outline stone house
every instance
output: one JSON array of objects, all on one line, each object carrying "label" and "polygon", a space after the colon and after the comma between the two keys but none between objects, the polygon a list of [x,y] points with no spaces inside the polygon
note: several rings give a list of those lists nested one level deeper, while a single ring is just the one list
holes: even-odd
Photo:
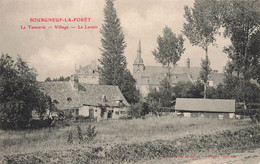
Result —
[{"label": "stone house", "polygon": [[69,81],[45,82],[41,83],[41,90],[46,94],[50,96],[53,102],[58,110],[63,111],[67,114],[73,116],[71,117],[76,117],[80,116],[93,119],[116,119],[129,116],[129,108],[130,106],[117,86],[80,83],[79,83],[77,78],[73,78]]}]

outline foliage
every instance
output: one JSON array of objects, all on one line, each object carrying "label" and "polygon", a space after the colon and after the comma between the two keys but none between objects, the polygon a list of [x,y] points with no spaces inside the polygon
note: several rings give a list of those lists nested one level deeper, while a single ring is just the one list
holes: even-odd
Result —
[{"label": "foliage", "polygon": [[260,2],[259,0],[237,1],[232,0],[232,1],[223,0],[220,1],[221,9],[221,21],[222,25],[225,29],[224,36],[230,38],[232,45],[226,47],[224,51],[228,54],[228,56],[231,60],[230,64],[237,73],[240,83],[238,86],[240,85],[241,95],[243,100],[246,104],[249,99],[245,89],[249,83],[250,79],[254,78],[259,80],[259,70],[260,66],[259,62],[260,58],[260,22],[260,11],[259,13]]},{"label": "foliage", "polygon": [[36,80],[36,74],[34,69],[30,68],[24,60],[19,56],[16,62],[8,55],[2,55],[0,59],[0,113],[1,127],[4,128],[13,128],[11,129],[25,128],[29,126],[29,121],[32,116],[32,111],[35,110],[39,115],[39,116],[43,115],[46,111],[47,107],[47,97],[40,91],[38,83]]},{"label": "foliage", "polygon": [[173,87],[172,87],[170,82],[167,77],[160,82],[160,84],[158,92],[155,88],[151,88],[149,93],[147,97],[146,96],[146,101],[151,105],[154,107],[154,104],[156,107],[156,103],[158,106],[167,107],[171,107],[173,106],[173,102],[175,99],[175,95],[173,91]]},{"label": "foliage", "polygon": [[139,91],[136,87],[136,81],[133,77],[128,69],[126,69],[123,74],[123,82],[120,88],[121,91],[125,98],[126,98],[127,102],[132,103],[130,104],[139,102],[141,95]]},{"label": "foliage", "polygon": [[150,111],[148,107],[148,104],[144,102],[137,102],[139,103],[132,104],[130,108],[131,110],[131,116],[135,118],[138,118],[145,115],[149,113]]},{"label": "foliage", "polygon": [[169,79],[166,78],[164,79],[160,82],[159,91],[161,94],[160,98],[160,102],[163,107],[172,107],[173,105],[173,100],[175,99],[175,95],[173,91],[173,87],[171,85],[171,81],[170,83]]},{"label": "foliage", "polygon": [[87,142],[89,142],[93,140],[97,135],[96,126],[91,126],[93,125],[89,124],[86,134],[86,138]]},{"label": "foliage", "polygon": [[113,85],[118,86],[121,91],[129,103],[136,103],[139,99],[139,94],[135,86],[135,81],[130,72],[126,68],[127,64],[126,62],[126,58],[124,55],[124,50],[126,47],[125,37],[123,33],[121,25],[120,20],[117,15],[116,9],[114,8],[114,4],[113,0],[106,0],[106,4],[104,10],[104,14],[105,18],[101,28],[100,32],[102,36],[101,40],[102,48],[100,48],[101,52],[101,57],[99,60],[101,66],[99,69],[99,77],[100,75],[99,82],[100,84]]},{"label": "foliage", "polygon": [[205,60],[203,59],[202,58],[201,65],[200,78],[204,83],[204,98],[207,98],[207,89],[208,83],[207,85],[209,74],[211,73],[212,69],[210,67],[210,62],[208,58],[208,57],[207,55]]},{"label": "foliage", "polygon": [[203,84],[199,81],[195,82],[194,84],[190,82],[179,82],[173,87],[173,91],[175,94],[177,99],[178,98],[202,98],[203,96]]},{"label": "foliage", "polygon": [[230,98],[236,99],[239,102],[244,102],[245,100],[246,104],[244,105],[248,105],[250,103],[255,102],[259,102],[260,96],[260,90],[256,85],[251,83],[251,81],[246,81],[240,76],[234,75],[232,69],[233,68],[229,68],[230,64],[228,64],[226,68],[224,81],[225,87],[226,88],[222,91],[225,93],[225,97]]},{"label": "foliage", "polygon": [[157,38],[158,47],[152,52],[155,57],[156,60],[168,69],[168,71],[167,73],[170,80],[171,73],[171,71],[170,73],[172,67],[175,67],[176,63],[180,60],[181,55],[184,53],[185,49],[183,46],[184,40],[182,36],[183,35],[180,35],[176,36],[169,27],[166,26],[163,30],[163,37],[159,36]]},{"label": "foliage", "polygon": [[45,80],[45,82],[58,81],[69,81],[70,80],[70,76],[65,77],[65,78],[62,76],[58,77],[60,78],[54,78],[52,81],[50,77],[47,77]]},{"label": "foliage", "polygon": [[[162,160],[157,157],[171,157],[176,155],[185,157],[188,154],[198,154],[201,156],[208,156],[214,153],[221,155],[233,154],[245,150],[258,148],[260,144],[259,136],[260,138],[260,130],[259,126],[250,126],[252,127],[240,128],[231,130],[227,129],[212,133],[210,133],[208,129],[206,134],[197,135],[199,133],[193,134],[187,133],[186,128],[180,128],[186,131],[183,135],[178,131],[176,132],[179,137],[175,138],[172,135],[176,129],[172,130],[170,139],[158,139],[158,131],[156,134],[156,139],[150,141],[150,136],[142,142],[126,142],[116,143],[112,145],[104,144],[97,146],[93,145],[85,147],[73,147],[71,145],[69,149],[67,145],[65,149],[48,151],[44,150],[42,154],[38,152],[6,154],[5,158],[14,163],[87,163],[134,163],[142,161],[149,161],[154,159],[159,160],[154,163],[160,163]],[[168,125],[168,128],[176,128],[175,123],[171,120],[172,124]],[[201,130],[196,127],[190,127],[196,131]],[[159,129],[159,134],[162,134],[162,128]],[[118,138],[114,136],[113,140],[118,140]],[[140,126],[143,127],[147,130],[147,126]],[[213,124],[211,119],[209,123]],[[137,129],[140,127],[132,127]],[[196,121],[193,125],[197,124]],[[200,124],[201,126],[206,124]],[[181,120],[183,122],[187,122],[182,120]]]},{"label": "foliage", "polygon": [[49,82],[52,81],[50,77],[47,77],[45,80],[45,82]]},{"label": "foliage", "polygon": [[69,135],[67,141],[69,143],[73,143],[73,133],[71,132],[69,132]]},{"label": "foliage", "polygon": [[185,12],[184,17],[185,17],[187,22],[183,24],[183,32],[184,34],[189,40],[192,45],[195,45],[207,50],[208,46],[216,41],[215,36],[218,32],[219,24],[219,17],[218,19],[219,14],[217,2],[216,0],[196,0],[192,9],[187,6],[184,7]]},{"label": "foliage", "polygon": [[208,97],[207,96],[207,88],[208,74],[209,76],[211,70],[210,67],[208,56],[208,48],[210,44],[214,45],[214,44],[216,40],[214,35],[219,34],[218,30],[220,26],[219,14],[218,10],[219,6],[216,0],[195,0],[194,7],[192,8],[187,7],[189,6],[185,6],[185,13],[184,17],[186,18],[187,22],[188,23],[184,23],[183,28],[184,28],[183,32],[190,41],[191,44],[194,45],[201,47],[205,51],[206,55],[204,61],[203,59],[201,64],[202,68],[202,71],[200,72],[200,76],[204,83],[204,98]]},{"label": "foliage", "polygon": [[77,126],[77,130],[79,143],[83,141],[83,135],[81,127],[78,125]]},{"label": "foliage", "polygon": [[174,104],[174,100],[176,99],[175,94],[172,87],[170,82],[168,78],[164,78],[160,83],[159,89],[158,91],[154,88],[150,88],[150,91],[147,97],[146,98],[146,102],[148,103],[149,111],[156,115],[158,115],[163,112],[169,112],[173,106]]}]

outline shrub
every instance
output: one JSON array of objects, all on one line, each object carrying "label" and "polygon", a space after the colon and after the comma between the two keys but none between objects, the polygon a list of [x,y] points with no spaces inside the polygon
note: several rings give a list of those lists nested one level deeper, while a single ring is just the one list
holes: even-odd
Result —
[{"label": "shrub", "polygon": [[148,104],[144,102],[139,102],[135,104],[132,104],[131,107],[131,116],[137,118],[145,115],[149,113],[150,112],[148,106]]},{"label": "shrub", "polygon": [[73,143],[73,133],[71,132],[69,132],[69,135],[67,141],[69,143]]},{"label": "shrub", "polygon": [[78,135],[79,143],[83,141],[83,135],[81,127],[78,125],[77,124],[77,129]]},{"label": "shrub", "polygon": [[93,126],[93,128],[91,124],[89,124],[86,135],[88,136],[85,138],[87,141],[88,142],[92,141],[96,136],[97,134],[97,132],[95,128],[97,127]]}]

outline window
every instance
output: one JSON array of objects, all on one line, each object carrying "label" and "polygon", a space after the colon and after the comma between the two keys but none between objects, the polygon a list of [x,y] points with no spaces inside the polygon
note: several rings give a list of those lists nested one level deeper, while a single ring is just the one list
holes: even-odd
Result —
[{"label": "window", "polygon": [[97,109],[94,111],[97,112]]},{"label": "window", "polygon": [[52,101],[54,102],[52,103],[56,104],[60,104],[59,103],[56,99]]},{"label": "window", "polygon": [[125,111],[121,111],[121,114],[125,114]]},{"label": "window", "polygon": [[119,111],[116,111],[115,114],[119,115]]}]

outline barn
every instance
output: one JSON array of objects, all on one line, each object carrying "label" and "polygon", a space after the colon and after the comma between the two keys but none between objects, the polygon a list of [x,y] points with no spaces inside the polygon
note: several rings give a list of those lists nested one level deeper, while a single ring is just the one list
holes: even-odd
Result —
[{"label": "barn", "polygon": [[130,106],[117,86],[106,85],[90,84],[82,84],[75,80],[67,81],[45,82],[41,83],[41,90],[50,97],[53,103],[58,110],[63,112],[73,118],[76,118],[80,116],[84,118],[99,119],[116,119],[124,117],[128,117],[129,113],[129,108]]},{"label": "barn", "polygon": [[185,117],[200,117],[219,118],[221,119],[226,118],[234,118],[235,108],[235,100],[227,99],[207,99],[189,98],[177,98],[176,100],[175,111],[181,113]]}]

